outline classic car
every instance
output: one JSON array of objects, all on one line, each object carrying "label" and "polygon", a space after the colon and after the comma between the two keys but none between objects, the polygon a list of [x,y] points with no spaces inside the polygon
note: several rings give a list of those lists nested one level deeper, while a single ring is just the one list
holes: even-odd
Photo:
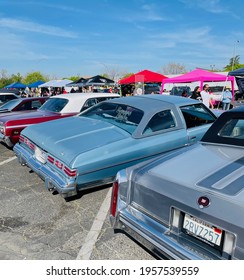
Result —
[{"label": "classic car", "polygon": [[22,131],[19,143],[13,147],[21,165],[27,165],[45,181],[46,188],[50,191],[56,191],[66,198],[75,195],[81,190],[110,183],[114,180],[117,171],[146,159],[183,146],[192,144],[199,140],[207,129],[215,120],[216,116],[201,103],[195,100],[180,97],[156,95],[137,96],[123,97],[103,102],[76,116],[60,120],[44,123],[29,127]]},{"label": "classic car", "polygon": [[19,136],[21,131],[26,127],[35,124],[39,123],[67,117],[72,116],[100,102],[108,99],[121,97],[117,94],[105,93],[74,93],[70,94],[65,94],[53,96],[48,99],[38,110],[34,111],[25,111],[13,112],[0,115],[0,142],[5,143],[8,147],[12,148],[19,140]]},{"label": "classic car", "polygon": [[11,100],[13,100],[21,98],[21,96],[13,92],[7,90],[5,91],[0,92],[0,105],[2,105],[7,102]]},{"label": "classic car", "polygon": [[35,110],[36,110],[41,107],[41,105],[45,103],[45,101],[49,98],[45,97],[30,97],[28,98],[19,98],[11,100],[7,102],[0,106],[0,116],[2,113],[6,113],[18,111]]},{"label": "classic car", "polygon": [[183,260],[192,259],[204,259],[229,260],[244,259],[244,154],[244,106],[223,113],[208,130],[200,141],[194,145],[175,150],[157,158],[120,171],[115,180],[111,199],[110,220],[115,232],[122,232],[135,239],[152,252],[157,258],[179,259]]}]

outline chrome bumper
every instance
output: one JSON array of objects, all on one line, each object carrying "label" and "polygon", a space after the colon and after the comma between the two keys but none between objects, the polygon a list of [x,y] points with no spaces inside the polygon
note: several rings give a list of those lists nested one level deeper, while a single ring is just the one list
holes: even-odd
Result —
[{"label": "chrome bumper", "polygon": [[66,181],[61,178],[59,174],[56,173],[47,166],[47,165],[39,163],[28,150],[24,149],[20,144],[16,144],[13,149],[17,157],[20,164],[22,165],[26,165],[42,178],[44,180],[46,189],[50,191],[54,191],[55,190],[65,198],[71,196],[76,195],[77,193],[76,185],[75,180],[72,180]]},{"label": "chrome bumper", "polygon": [[12,148],[13,147],[13,143],[11,142],[10,137],[6,137],[4,134],[0,133],[0,142],[1,142],[5,143],[8,147]]},{"label": "chrome bumper", "polygon": [[[192,244],[191,245],[187,244],[187,241],[172,233],[168,228],[148,217],[135,209],[131,210],[134,214],[130,213],[130,210],[126,209],[126,208],[117,213],[116,217],[112,217],[110,214],[110,221],[114,229],[115,230],[119,230],[125,233],[141,244],[149,250],[154,255],[161,259],[184,260],[199,260],[218,259],[222,259],[215,256],[203,249],[202,250],[196,247]],[[140,213],[141,218],[137,219],[135,216]]]}]

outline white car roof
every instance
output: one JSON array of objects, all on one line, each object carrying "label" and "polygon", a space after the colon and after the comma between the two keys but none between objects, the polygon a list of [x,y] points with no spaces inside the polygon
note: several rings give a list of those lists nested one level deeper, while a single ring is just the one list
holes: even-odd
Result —
[{"label": "white car roof", "polygon": [[0,95],[14,95],[18,97],[21,97],[15,93],[11,92],[0,92]]},{"label": "white car roof", "polygon": [[49,97],[52,98],[60,98],[67,99],[69,100],[68,104],[59,112],[61,113],[80,112],[81,109],[83,105],[87,100],[91,98],[106,97],[120,97],[120,95],[119,94],[111,93],[103,93],[105,92],[99,93],[89,92],[87,93],[72,93],[62,94],[54,96]]}]

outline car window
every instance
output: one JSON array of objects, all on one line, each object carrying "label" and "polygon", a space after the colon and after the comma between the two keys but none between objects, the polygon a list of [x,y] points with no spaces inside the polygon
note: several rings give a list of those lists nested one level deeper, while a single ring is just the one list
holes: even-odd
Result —
[{"label": "car window", "polygon": [[155,114],[150,120],[143,132],[143,134],[147,134],[163,130],[175,127],[176,125],[173,115],[171,111],[172,110],[165,110]]},{"label": "car window", "polygon": [[235,138],[244,139],[244,119],[232,119],[228,121],[219,132],[218,135],[219,136],[224,137]]},{"label": "car window", "polygon": [[20,102],[19,98],[15,99],[14,99],[5,103],[0,106],[0,109],[6,109],[10,111],[11,110],[20,103]]},{"label": "car window", "polygon": [[68,103],[68,99],[64,98],[51,98],[49,99],[38,109],[42,110],[56,112],[60,112],[66,105]]},{"label": "car window", "polygon": [[41,107],[42,105],[41,101],[37,100],[33,100],[31,103],[31,109],[37,109]]},{"label": "car window", "polygon": [[185,120],[187,128],[190,128],[200,126],[206,124],[213,123],[216,119],[216,117],[208,110],[206,109],[202,103],[198,104],[195,104],[184,106],[180,108]]},{"label": "car window", "polygon": [[92,99],[88,99],[84,104],[82,109],[81,110],[81,111],[86,109],[97,104],[97,102],[96,98],[90,98]]},{"label": "car window", "polygon": [[80,116],[103,120],[121,128],[122,129],[132,134],[135,130],[140,122],[142,118],[144,113],[143,111],[133,107],[123,104],[119,104],[106,102],[102,102],[94,106],[80,114]]},{"label": "car window", "polygon": [[87,100],[84,104],[80,111],[81,112],[103,101],[104,101],[115,98],[118,98],[116,97],[95,97],[97,98],[92,98]]},{"label": "car window", "polygon": [[20,111],[26,110],[30,110],[31,105],[30,107],[31,104],[30,101],[28,101],[24,103],[17,109]]}]

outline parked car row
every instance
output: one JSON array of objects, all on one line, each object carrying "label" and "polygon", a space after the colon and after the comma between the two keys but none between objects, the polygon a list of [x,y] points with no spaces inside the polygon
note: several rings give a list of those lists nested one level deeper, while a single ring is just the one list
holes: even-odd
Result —
[{"label": "parked car row", "polygon": [[[0,142],[4,142],[10,148],[14,146],[19,140],[20,132],[26,127],[35,124],[39,123],[67,117],[72,116],[90,107],[91,106],[107,99],[116,98],[120,97],[118,94],[102,93],[74,93],[72,94],[60,95],[49,97],[51,98],[46,97],[35,99],[26,98],[23,105],[21,102],[19,109],[23,108],[27,108],[30,104],[32,106],[39,107],[38,102],[46,101],[38,110],[30,111],[20,111],[16,112],[14,109],[12,112],[2,113],[0,112]],[[32,103],[27,105],[26,101]],[[37,109],[36,107],[31,109]]]},{"label": "parked car row", "polygon": [[199,100],[169,95],[143,95],[118,98],[118,95],[95,93],[102,96],[92,98],[91,94],[87,94],[86,100],[76,100],[77,94],[51,97],[35,112],[28,112],[30,119],[16,112],[15,122],[23,120],[25,125],[17,124],[11,138],[7,138],[6,132],[12,127],[4,118],[15,114],[9,113],[0,118],[0,139],[8,144],[9,139],[20,164],[29,167],[42,179],[47,190],[58,193],[67,200],[86,189],[113,183],[113,193],[111,198],[110,219],[115,232],[122,231],[134,238],[159,258],[180,259],[244,259],[244,247],[242,214],[244,214],[243,196],[244,162],[243,158],[244,144],[244,106],[223,113],[218,117]]},{"label": "parked car row", "polygon": [[124,168],[175,149],[192,144],[201,139],[204,133],[215,120],[216,116],[201,103],[197,101],[180,97],[156,95],[142,95],[144,96],[124,97],[103,102],[96,105],[80,114],[73,117],[28,127],[21,133],[19,143],[14,146],[14,150],[21,164],[28,166],[44,180],[46,188],[52,192],[56,191],[65,198],[76,195],[79,191],[113,182],[117,172]]}]

